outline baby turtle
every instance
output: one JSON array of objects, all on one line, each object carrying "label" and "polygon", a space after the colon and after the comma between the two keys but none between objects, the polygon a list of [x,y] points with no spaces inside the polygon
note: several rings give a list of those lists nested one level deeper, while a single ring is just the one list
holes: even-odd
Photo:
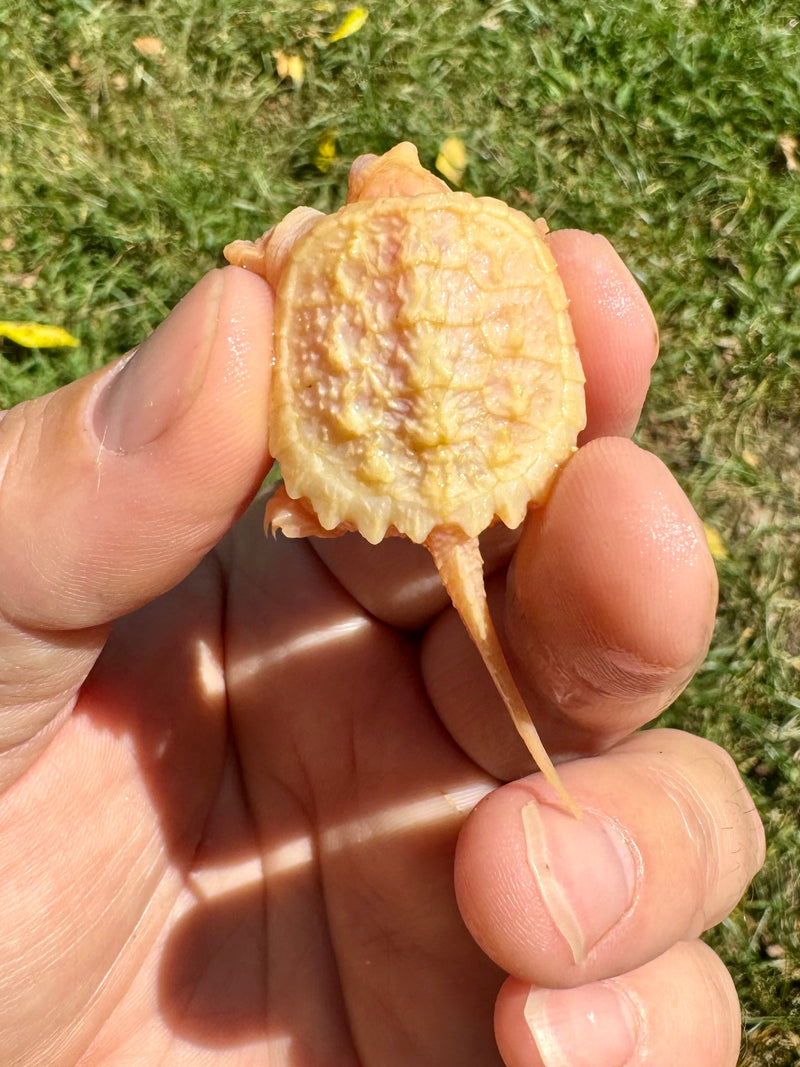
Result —
[{"label": "baby turtle", "polygon": [[547,242],[547,227],[495,199],[454,191],[420,165],[414,145],[401,143],[382,156],[361,156],[351,167],[347,204],[330,216],[306,207],[297,208],[255,242],[235,241],[224,249],[229,262],[261,274],[275,288],[274,361],[269,429],[269,450],[280,465],[283,482],[268,504],[264,524],[289,536],[334,536],[355,529],[373,545],[388,535],[402,535],[428,547],[451,599],[479,651],[531,755],[571,812],[579,813],[543,747],[511,674],[488,613],[478,535],[498,519],[513,529],[523,521],[529,504],[543,501],[559,468],[570,457],[585,421],[583,375],[567,309],[567,299]]}]

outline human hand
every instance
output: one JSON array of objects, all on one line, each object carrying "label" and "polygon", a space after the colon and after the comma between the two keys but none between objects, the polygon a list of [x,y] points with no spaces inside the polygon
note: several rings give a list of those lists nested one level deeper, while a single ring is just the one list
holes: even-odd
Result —
[{"label": "human hand", "polygon": [[519,680],[551,754],[580,757],[559,768],[586,815],[581,823],[562,812],[529,761],[424,552],[397,539],[372,548],[354,534],[332,541],[264,540],[259,503],[237,522],[267,471],[266,428],[271,301],[264,282],[233,267],[205,277],[124,369],[118,364],[0,418],[0,782],[0,1039],[5,1065],[258,1064],[380,1067],[500,1063],[495,1040],[508,1067],[698,1064],[733,1067],[739,1042],[738,1007],[724,967],[696,937],[729,912],[763,858],[762,830],[731,760],[709,743],[672,730],[633,734],[684,686],[705,654],[713,623],[716,581],[697,518],[662,464],[630,443],[656,350],[655,328],[640,292],[605,241],[563,232],[552,237],[588,378],[589,427],[545,508],[531,514],[520,539],[496,527],[483,538],[490,589]]}]

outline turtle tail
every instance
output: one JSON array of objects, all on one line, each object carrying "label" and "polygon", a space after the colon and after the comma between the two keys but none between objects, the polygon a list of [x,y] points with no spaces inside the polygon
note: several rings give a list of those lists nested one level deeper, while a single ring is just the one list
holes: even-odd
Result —
[{"label": "turtle tail", "polygon": [[451,600],[481,656],[523,742],[547,781],[571,813],[578,819],[582,818],[581,809],[566,789],[540,738],[513,677],[490,616],[483,577],[483,562],[477,538],[470,538],[455,526],[442,526],[434,529],[425,541]]}]

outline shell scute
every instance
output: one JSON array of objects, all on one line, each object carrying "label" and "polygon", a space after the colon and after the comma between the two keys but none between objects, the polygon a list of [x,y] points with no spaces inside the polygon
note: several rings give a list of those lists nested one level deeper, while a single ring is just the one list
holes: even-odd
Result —
[{"label": "shell scute", "polygon": [[278,284],[275,332],[276,345],[271,450],[281,464],[289,494],[308,499],[325,529],[349,523],[371,541],[379,541],[389,528],[422,542],[436,525],[456,524],[473,537],[498,517],[513,526],[522,521],[528,501],[542,496],[556,467],[568,457],[584,419],[582,391],[564,388],[583,379],[566,308],[566,298],[544,238],[534,222],[499,201],[457,193],[436,193],[356,201],[314,223],[290,251]]}]

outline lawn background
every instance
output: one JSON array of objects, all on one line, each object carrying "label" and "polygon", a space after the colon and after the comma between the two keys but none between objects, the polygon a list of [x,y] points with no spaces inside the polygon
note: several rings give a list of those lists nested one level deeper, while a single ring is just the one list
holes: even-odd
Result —
[{"label": "lawn background", "polygon": [[[781,1066],[800,1063],[800,603],[798,599],[800,452],[798,361],[800,338],[800,8],[765,0],[599,0],[371,2],[362,28],[337,42],[329,38],[353,6],[331,0],[240,3],[206,0],[122,2],[5,0],[0,17],[0,318],[60,324],[81,339],[78,348],[42,351],[0,343],[0,407],[53,388],[127,350],[147,333],[203,272],[220,261],[220,248],[234,236],[254,236],[299,202],[330,210],[341,202],[351,158],[410,138],[429,167],[445,137],[459,137],[468,151],[463,189],[499,197],[556,227],[579,226],[611,237],[653,303],[662,332],[662,352],[638,440],[664,458],[719,541],[720,609],[714,645],[705,667],[664,720],[702,733],[729,748],[741,767],[768,830],[767,865],[734,915],[708,938],[730,966],[742,997],[746,1031],[741,1064]],[[303,60],[303,84],[277,77],[275,52]],[[320,158],[320,143],[335,145],[334,159]]]}]

